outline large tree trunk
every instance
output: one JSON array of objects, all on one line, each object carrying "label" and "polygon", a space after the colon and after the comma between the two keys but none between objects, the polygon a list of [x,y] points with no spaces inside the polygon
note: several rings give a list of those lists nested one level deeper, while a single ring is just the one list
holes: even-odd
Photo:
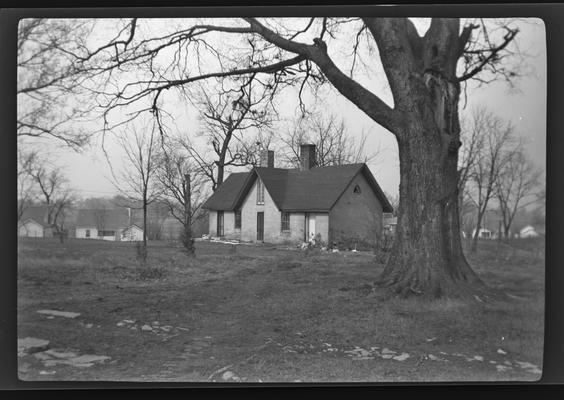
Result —
[{"label": "large tree trunk", "polygon": [[462,250],[459,209],[458,171],[457,167],[460,132],[458,117],[459,85],[431,71],[424,76],[425,86],[412,87],[413,105],[404,129],[397,134],[400,160],[400,200],[396,238],[389,261],[381,276],[381,282],[391,287],[393,291],[405,296],[415,294],[430,298],[447,297],[469,297],[487,293],[487,289],[468,264]]}]

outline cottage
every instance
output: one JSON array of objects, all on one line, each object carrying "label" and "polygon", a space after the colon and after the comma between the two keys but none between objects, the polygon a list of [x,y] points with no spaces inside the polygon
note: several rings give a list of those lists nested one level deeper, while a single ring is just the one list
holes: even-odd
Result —
[{"label": "cottage", "polygon": [[[494,238],[493,232],[488,229],[484,228],[480,228],[478,236],[478,238],[483,239],[490,239]],[[476,229],[475,228],[472,232],[472,237],[474,237],[476,233]]]},{"label": "cottage", "polygon": [[118,208],[120,209],[82,209],[78,210],[76,226],[76,238],[87,239],[99,239],[113,241],[138,241],[142,240],[143,234],[143,230],[136,225],[132,223],[130,209]]},{"label": "cottage", "polygon": [[539,235],[533,226],[529,225],[528,225],[524,227],[519,231],[519,237],[522,238],[527,238],[538,237]]},{"label": "cottage", "polygon": [[25,237],[52,237],[52,230],[47,221],[48,209],[44,206],[32,206],[27,208],[23,211],[22,216],[18,224],[18,236]]},{"label": "cottage", "polygon": [[393,212],[392,207],[365,163],[323,167],[315,167],[315,145],[301,145],[301,165],[299,169],[274,168],[274,151],[262,152],[260,165],[248,172],[231,174],[204,204],[203,208],[209,210],[209,234],[213,236],[252,242],[266,242],[275,243],[308,241],[312,239],[328,244],[336,242],[340,245],[365,244],[371,245],[382,235],[382,212]]}]

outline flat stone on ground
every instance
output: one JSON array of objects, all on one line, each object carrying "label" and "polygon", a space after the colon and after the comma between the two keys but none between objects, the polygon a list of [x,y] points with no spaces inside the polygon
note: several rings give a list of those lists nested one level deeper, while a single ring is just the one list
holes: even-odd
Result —
[{"label": "flat stone on ground", "polygon": [[53,310],[38,310],[37,313],[53,316],[58,316],[68,318],[74,318],[78,317],[81,313]]},{"label": "flat stone on ground", "polygon": [[49,342],[50,341],[31,337],[27,337],[22,339],[18,339],[18,355],[22,356],[26,354],[30,354],[35,353],[49,349]]}]

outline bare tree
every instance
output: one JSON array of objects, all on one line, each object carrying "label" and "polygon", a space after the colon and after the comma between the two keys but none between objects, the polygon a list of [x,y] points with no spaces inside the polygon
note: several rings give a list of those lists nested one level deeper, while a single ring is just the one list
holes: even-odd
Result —
[{"label": "bare tree", "polygon": [[[491,292],[471,269],[462,251],[460,236],[458,181],[458,150],[460,146],[459,98],[469,80],[485,83],[500,77],[511,81],[517,73],[508,56],[517,53],[512,44],[519,31],[511,22],[479,19],[467,21],[462,30],[459,18],[433,18],[425,34],[420,36],[412,21],[406,18],[322,18],[286,21],[252,18],[187,22],[160,36],[144,37],[136,27],[142,22],[134,19],[121,26],[120,34],[111,42],[91,51],[89,59],[98,62],[109,74],[125,67],[138,67],[145,75],[123,83],[113,80],[105,92],[107,101],[103,105],[109,113],[136,103],[144,105],[137,112],[159,110],[168,88],[181,88],[200,80],[230,76],[272,76],[275,83],[288,77],[302,89],[312,83],[328,82],[374,121],[395,135],[398,143],[400,162],[400,202],[397,235],[393,251],[379,281],[401,295],[420,294],[431,297],[460,296],[472,299],[479,294],[489,296]],[[353,78],[358,61],[379,55],[393,99],[392,107]],[[349,48],[350,58],[336,62],[330,48],[340,44]],[[171,49],[174,67],[168,63],[156,72],[155,58],[164,57],[163,48]]]},{"label": "bare tree", "polygon": [[33,179],[37,189],[37,197],[40,203],[46,206],[47,210],[47,223],[52,230],[54,235],[58,236],[62,243],[65,232],[65,220],[67,212],[74,200],[74,194],[68,185],[68,181],[61,168],[50,165],[44,160],[37,155],[33,159],[32,163],[29,167],[29,176]]},{"label": "bare tree", "polygon": [[88,141],[90,134],[78,127],[78,122],[94,108],[89,102],[79,100],[83,92],[82,83],[84,79],[92,79],[92,73],[78,64],[80,55],[86,47],[86,42],[92,23],[85,20],[76,20],[66,19],[56,20],[32,18],[26,18],[19,21],[17,42],[18,60],[17,67],[18,71],[17,94],[18,107],[17,124],[17,132],[18,138],[30,137],[35,138],[54,138],[75,149],[80,148]]},{"label": "bare tree", "polygon": [[124,161],[127,166],[127,168],[114,175],[114,184],[121,194],[127,198],[132,206],[136,203],[141,203],[141,207],[143,215],[143,249],[140,255],[143,262],[146,262],[147,252],[147,211],[148,205],[159,199],[160,193],[155,182],[157,174],[159,155],[159,146],[157,129],[155,124],[145,126],[141,129],[134,127],[122,132],[117,137],[118,142],[125,153]]},{"label": "bare tree", "polygon": [[193,150],[187,147],[187,141],[175,139],[169,139],[164,145],[157,174],[160,189],[161,199],[167,206],[170,213],[183,227],[181,240],[189,255],[194,255],[194,251],[191,227],[197,220],[197,215],[201,216],[200,209],[205,199],[205,186],[207,178],[199,169],[190,156]]},{"label": "bare tree", "polygon": [[505,238],[509,238],[510,227],[517,212],[524,207],[538,201],[538,189],[540,186],[541,171],[533,166],[527,158],[521,143],[517,148],[508,155],[508,160],[500,172],[496,188],[496,194],[502,218],[503,228],[503,234]]},{"label": "bare tree", "polygon": [[195,165],[199,167],[198,173],[206,176],[211,181],[213,190],[223,183],[226,168],[246,166],[256,164],[256,157],[257,149],[269,141],[268,134],[264,131],[270,129],[273,119],[273,112],[269,103],[269,89],[263,87],[256,79],[254,74],[231,88],[225,87],[231,83],[221,80],[221,85],[213,90],[200,85],[198,107],[201,111],[201,119],[203,127],[200,133],[205,136],[213,152],[213,159],[205,152],[199,151],[195,145],[186,138],[183,142],[184,149],[188,151]]},{"label": "bare tree", "polygon": [[496,196],[495,192],[501,173],[509,161],[511,152],[515,143],[513,135],[513,127],[510,122],[506,122],[492,113],[482,109],[476,111],[477,115],[473,122],[473,129],[478,131],[477,135],[484,137],[476,151],[475,158],[468,175],[469,185],[468,193],[477,210],[476,222],[471,249],[472,252],[476,252],[483,218],[488,208],[490,200]]},{"label": "bare tree", "polygon": [[38,156],[37,151],[24,151],[18,148],[17,161],[18,161],[17,180],[17,188],[18,204],[17,215],[18,221],[20,221],[25,210],[29,206],[30,206],[35,196],[36,182],[32,175]]},{"label": "bare tree", "polygon": [[307,117],[299,116],[294,120],[292,128],[279,138],[283,145],[280,151],[284,164],[298,168],[300,164],[300,146],[307,143],[316,145],[316,166],[326,166],[359,163],[367,163],[374,160],[378,155],[378,150],[369,151],[366,145],[367,135],[364,131],[361,136],[357,138],[353,137],[348,131],[343,120],[332,114],[325,117],[321,112],[309,113]]}]

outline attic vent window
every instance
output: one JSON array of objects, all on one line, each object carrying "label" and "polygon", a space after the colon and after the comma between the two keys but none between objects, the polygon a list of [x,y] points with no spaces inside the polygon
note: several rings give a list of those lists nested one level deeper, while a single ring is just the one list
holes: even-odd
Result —
[{"label": "attic vent window", "polygon": [[264,203],[264,185],[261,181],[260,178],[257,182],[257,204],[259,205],[263,205]]},{"label": "attic vent window", "polygon": [[361,187],[360,189],[359,185],[356,185],[353,190],[353,193],[356,194],[360,194],[361,192]]}]

